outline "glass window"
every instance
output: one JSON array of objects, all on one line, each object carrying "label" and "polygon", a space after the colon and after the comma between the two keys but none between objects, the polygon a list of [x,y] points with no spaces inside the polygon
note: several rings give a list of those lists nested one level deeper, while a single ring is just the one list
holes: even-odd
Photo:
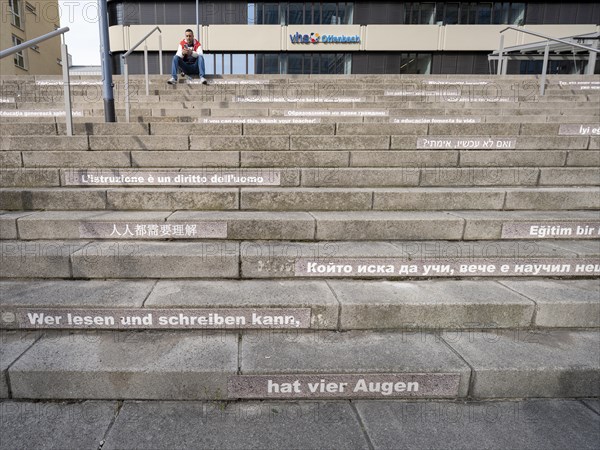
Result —
[{"label": "glass window", "polygon": [[316,74],[322,73],[320,71],[320,54],[318,53],[313,53],[312,56],[312,60],[311,62],[312,66],[311,73]]},{"label": "glass window", "polygon": [[255,14],[256,12],[255,3],[248,3],[248,10],[247,15],[248,21],[246,22],[250,25],[256,24],[255,23]]},{"label": "glass window", "polygon": [[[420,13],[419,3],[412,3],[411,5],[410,18],[410,24],[419,24],[420,16],[419,11]],[[408,15],[408,9],[407,11],[407,17]],[[408,8],[408,3],[406,7]]]},{"label": "glass window", "polygon": [[353,24],[353,18],[354,4],[351,2],[340,2],[338,6],[338,10],[339,22],[341,24]]},{"label": "glass window", "polygon": [[263,24],[280,24],[279,17],[279,3],[264,3],[263,5],[264,15]]},{"label": "glass window", "polygon": [[[165,5],[164,12],[165,24],[182,24],[181,18],[181,14],[183,5],[172,4],[174,5]],[[195,10],[192,17],[194,17],[193,21],[195,24]],[[184,11],[185,15],[188,13]]]},{"label": "glass window", "polygon": [[216,75],[223,74],[223,54],[219,53],[215,54],[215,73]]},{"label": "glass window", "polygon": [[314,2],[313,5],[313,24],[321,24],[321,3],[319,2]]},{"label": "glass window", "polygon": [[254,54],[248,54],[247,57],[247,73],[250,74],[254,74],[256,73],[255,69],[256,65],[256,55]]},{"label": "glass window", "polygon": [[232,55],[230,54],[224,54],[223,57],[223,74],[230,74],[232,73],[231,68],[232,70]]},{"label": "glass window", "polygon": [[519,25],[524,24],[525,7],[525,3],[511,3],[511,11],[509,20],[508,24]]},{"label": "glass window", "polygon": [[450,25],[459,23],[459,3],[448,3],[446,6],[444,21],[445,24],[450,24]]},{"label": "glass window", "polygon": [[344,68],[343,74],[351,74],[352,72],[352,54],[348,53],[344,56],[343,66]]},{"label": "glass window", "polygon": [[288,23],[293,25],[298,24],[304,24],[304,3],[289,3],[288,16]]},{"label": "glass window", "polygon": [[255,68],[255,72],[256,74],[260,74],[265,73],[264,70],[264,55],[262,54],[256,54],[255,57],[255,63],[254,61]]},{"label": "glass window", "polygon": [[495,2],[493,10],[493,24],[507,24],[508,22],[509,7],[509,3],[503,2]]},{"label": "glass window", "polygon": [[322,24],[338,24],[337,3],[323,3],[321,8],[322,10]]},{"label": "glass window", "polygon": [[471,2],[469,8],[469,13],[468,24],[476,24],[477,22],[477,14],[478,4],[474,2]]},{"label": "glass window", "polygon": [[435,3],[420,3],[420,24],[435,24]]},{"label": "glass window", "polygon": [[215,73],[215,56],[214,52],[209,54],[205,54],[203,55],[205,63],[205,73],[209,75],[214,75]]},{"label": "glass window", "polygon": [[263,24],[263,3],[256,3],[255,6],[255,24]]},{"label": "glass window", "polygon": [[264,54],[264,72],[262,73],[269,74],[280,74],[279,67],[279,54]]},{"label": "glass window", "polygon": [[[25,60],[23,51],[22,50],[14,54],[14,64],[18,67],[23,68],[21,69],[26,69],[25,64]],[[12,38],[12,43],[14,47],[23,43],[23,40],[18,37],[13,35]]]},{"label": "glass window", "polygon": [[9,0],[9,9],[11,13],[11,21],[12,25],[17,26],[15,27],[21,28],[21,0]]},{"label": "glass window", "polygon": [[320,66],[319,70],[321,74],[329,74],[333,73],[333,69],[335,65],[335,54],[329,53],[322,53],[320,56]]},{"label": "glass window", "polygon": [[416,54],[411,53],[401,54],[401,60],[400,73],[415,73],[413,70],[412,72],[413,66],[416,66]]},{"label": "glass window", "polygon": [[288,53],[288,74],[302,74],[303,72],[302,65],[303,67],[303,54],[299,53]]},{"label": "glass window", "polygon": [[109,26],[120,25],[124,24],[123,19],[124,19],[123,14],[123,3],[114,3],[110,2],[112,3],[108,3],[108,8]]},{"label": "glass window", "polygon": [[[141,2],[139,5],[140,11],[140,19],[139,24],[154,24],[158,23],[156,20],[156,7],[155,3],[145,3]],[[195,18],[194,21],[195,23]]]},{"label": "glass window", "polygon": [[247,73],[246,62],[246,55],[244,54],[233,54],[232,57],[232,68],[231,73],[234,74],[245,74]]},{"label": "glass window", "polygon": [[477,23],[480,24],[491,24],[492,4],[493,3],[480,3],[478,9],[478,14]]},{"label": "glass window", "polygon": [[424,74],[429,75],[431,72],[431,62],[432,58],[431,54],[418,54],[417,57],[416,70],[416,74]]},{"label": "glass window", "polygon": [[468,24],[469,10],[469,3],[463,2],[461,2],[460,7],[460,24]]},{"label": "glass window", "polygon": [[343,74],[345,73],[346,63],[346,59],[344,54],[336,54],[336,74]]},{"label": "glass window", "polygon": [[304,12],[305,10],[304,20],[304,24],[313,24],[313,16],[312,12],[313,6],[312,2],[306,2]]},{"label": "glass window", "polygon": [[312,54],[310,53],[305,53],[304,56],[304,60],[303,73],[306,74],[310,74],[312,70],[312,65],[311,67],[312,61]]},{"label": "glass window", "polygon": [[431,74],[431,68],[432,54],[404,53],[400,55],[401,62],[400,69],[400,73],[413,74]]}]

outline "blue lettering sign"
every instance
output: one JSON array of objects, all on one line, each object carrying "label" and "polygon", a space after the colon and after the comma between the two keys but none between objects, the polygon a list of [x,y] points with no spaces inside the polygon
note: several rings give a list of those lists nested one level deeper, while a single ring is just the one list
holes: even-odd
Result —
[{"label": "blue lettering sign", "polygon": [[301,34],[297,32],[289,37],[292,44],[299,44],[338,43],[360,43],[360,36],[358,35],[351,36],[343,35],[319,35],[319,33]]}]

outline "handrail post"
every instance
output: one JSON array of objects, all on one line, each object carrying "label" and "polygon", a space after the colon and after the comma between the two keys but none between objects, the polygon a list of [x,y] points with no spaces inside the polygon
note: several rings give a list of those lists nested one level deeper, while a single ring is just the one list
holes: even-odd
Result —
[{"label": "handrail post", "polygon": [[162,44],[161,31],[160,27],[157,26],[148,33],[138,42],[126,52],[122,56],[125,62],[127,61],[127,57],[135,51],[139,45],[144,44],[144,59],[145,73],[146,95],[149,96],[149,80],[148,57],[148,53],[147,40],[155,31],[159,31],[159,54],[160,72],[162,75]]},{"label": "handrail post", "polygon": [[504,44],[504,34],[500,34],[500,40],[498,56],[497,75],[501,75],[502,73],[503,58]]},{"label": "handrail post", "polygon": [[[597,53],[595,52],[590,50],[588,60],[588,64],[586,68],[585,74],[588,75],[594,75],[596,62],[597,58]],[[598,47],[599,42],[600,41],[596,40],[593,46],[597,49]]]},{"label": "handrail post", "polygon": [[123,58],[124,62],[124,67],[125,87],[124,85],[125,93],[125,110],[126,122],[129,123],[130,121],[130,109],[129,86],[129,74],[127,58]]},{"label": "handrail post", "polygon": [[61,56],[62,62],[63,80],[65,108],[66,132],[67,136],[73,136],[72,109],[70,90],[70,78],[69,71],[68,50],[66,44],[63,39],[63,43],[61,45]]},{"label": "handrail post", "polygon": [[540,96],[544,96],[545,90],[545,86],[547,73],[549,56],[550,45],[550,41],[548,40],[545,47],[544,57],[541,77],[540,84]]},{"label": "handrail post", "polygon": [[148,50],[146,42],[144,42],[144,59],[145,75],[146,95],[147,96],[149,96],[149,83],[148,62]]},{"label": "handrail post", "polygon": [[163,67],[162,48],[162,35],[160,32],[158,36],[159,44],[159,74],[162,75],[163,75]]}]

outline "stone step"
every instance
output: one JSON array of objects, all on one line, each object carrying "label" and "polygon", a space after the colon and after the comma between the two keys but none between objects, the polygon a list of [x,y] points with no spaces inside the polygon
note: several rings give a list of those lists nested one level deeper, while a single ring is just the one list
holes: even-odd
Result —
[{"label": "stone step", "polygon": [[[333,88],[317,83],[312,85],[296,86],[260,86],[251,88],[234,86],[187,86],[180,89],[165,88],[151,89],[149,95],[145,95],[145,86],[141,92],[131,88],[129,95],[130,104],[173,102],[263,103],[330,103],[355,102],[379,102],[396,103],[409,102],[463,104],[471,105],[495,103],[499,105],[522,104],[539,104],[543,106],[550,104],[567,103],[580,103],[588,101],[598,101],[599,91],[588,90],[570,91],[566,90],[548,91],[547,95],[539,96],[538,92],[515,92],[509,87],[500,87],[494,92],[486,92],[486,88],[427,88],[407,89],[403,86],[389,86],[381,85],[377,88]],[[39,102],[44,103],[64,103],[63,91],[62,87],[16,86],[18,87],[3,87],[0,91],[3,107]],[[72,87],[71,99],[77,103],[86,103],[97,105],[102,103],[102,91],[96,86]],[[113,89],[115,103],[125,105],[126,94],[123,89]]]},{"label": "stone step", "polygon": [[[471,88],[463,89],[445,88],[406,89],[402,86],[392,86],[375,89],[334,89],[318,84],[308,86],[269,86],[250,88],[233,86],[229,87],[218,86],[200,87],[191,86],[180,89],[151,89],[149,95],[145,96],[145,87],[142,92],[131,90],[129,94],[130,104],[154,104],[162,102],[210,102],[227,104],[262,103],[323,103],[372,102],[403,103],[410,102],[456,104],[454,105],[501,104],[537,104],[544,106],[551,104],[592,102],[597,100],[600,94],[596,91],[587,91],[549,90],[546,96],[540,97],[537,92],[524,94],[512,91],[510,87],[500,87],[493,94],[482,89]],[[59,90],[33,86],[0,87],[0,96],[3,108],[9,108],[15,105],[30,104],[37,102],[45,103],[65,104],[61,86]],[[95,85],[72,89],[71,99],[77,103],[102,104],[102,94]],[[125,105],[125,93],[123,89],[114,89],[114,98],[117,105]]]},{"label": "stone step", "polygon": [[[484,92],[490,96],[496,96],[505,91],[515,95],[530,97],[538,96],[539,83],[524,79],[493,79],[438,81],[433,76],[419,79],[403,79],[353,80],[337,78],[333,75],[319,79],[297,78],[293,80],[271,79],[259,79],[256,74],[252,80],[219,79],[209,75],[205,86],[200,84],[198,79],[188,84],[182,77],[175,87],[166,83],[167,74],[160,78],[149,78],[150,95],[159,91],[172,95],[184,95],[202,90],[230,92],[251,92],[281,89],[291,93],[300,90],[334,93],[347,90],[386,91],[394,90],[408,94],[424,91],[445,93],[449,95],[457,92],[461,93]],[[49,95],[60,95],[63,90],[62,80],[31,80],[20,79],[2,81],[3,93],[8,96],[30,91],[43,92]],[[583,83],[568,85],[550,82],[546,85],[545,97],[560,95],[584,94],[595,95],[598,89],[589,89],[590,81],[586,89],[582,89]],[[71,79],[71,92],[87,92],[91,99],[96,91],[101,95],[102,83],[100,79]],[[130,93],[135,94],[145,94],[145,79],[130,75]],[[120,92],[124,89],[124,78],[113,78],[115,85],[115,91]]]},{"label": "stone step", "polygon": [[270,211],[439,211],[462,210],[513,210],[546,211],[571,210],[600,210],[600,192],[597,187],[535,187],[527,188],[509,187],[429,187],[385,188],[346,188],[272,187],[254,188],[217,187],[151,188],[72,188],[57,187],[53,188],[0,188],[0,210],[20,210],[118,210],[144,211],[205,210],[214,211],[237,210]]},{"label": "stone step", "polygon": [[[287,151],[327,151],[360,150],[367,151],[376,150],[455,149],[556,150],[598,150],[600,146],[600,136],[571,136],[541,135],[535,136],[513,135],[424,135],[365,135],[361,136],[349,135],[224,135],[160,135],[76,136],[4,136],[0,145],[0,151],[84,151],[88,150],[129,151]],[[367,126],[381,124],[363,124]]]},{"label": "stone step", "polygon": [[[189,110],[180,110],[181,116],[171,115],[139,115],[132,112],[131,123],[154,124],[172,123],[229,124],[272,124],[284,120],[294,123],[324,123],[328,124],[347,123],[465,123],[519,123],[528,124],[532,123],[575,124],[579,125],[593,123],[598,124],[598,114],[578,115],[572,111],[569,115],[555,115],[556,111],[549,111],[544,114],[487,115],[467,110],[456,110],[442,109],[438,111],[413,109],[402,112],[395,117],[390,115],[388,110],[329,110],[317,112],[311,111],[304,113],[300,110],[291,111],[276,109],[269,109],[268,116],[254,117],[235,117],[217,116],[190,117]],[[3,127],[0,131],[10,135],[29,134],[27,125],[9,129],[4,126],[20,124],[25,120],[30,121],[35,119],[34,127],[40,124],[58,124],[58,134],[65,134],[64,117],[43,116],[44,111],[33,112],[19,111],[23,116],[0,116],[0,123]],[[94,127],[105,123],[105,116],[101,115],[74,116],[73,121],[76,125],[75,133],[94,134]],[[119,123],[125,125],[124,117],[118,116]],[[214,110],[224,114],[228,111]],[[51,133],[55,133],[51,128],[47,128]]]},{"label": "stone step", "polygon": [[[194,122],[202,123],[207,119],[222,119],[257,120],[271,117],[305,119],[310,118],[313,122],[319,117],[323,123],[339,121],[348,122],[364,117],[365,121],[390,117],[413,117],[417,118],[445,116],[468,117],[485,122],[484,118],[491,117],[491,122],[498,122],[500,116],[506,122],[511,123],[531,120],[532,114],[537,112],[534,122],[559,121],[572,122],[571,117],[582,117],[574,122],[586,123],[590,121],[597,122],[599,113],[596,108],[561,108],[539,109],[534,111],[517,109],[490,110],[458,109],[446,106],[424,108],[417,105],[410,107],[383,109],[379,103],[368,108],[364,105],[350,108],[345,105],[326,107],[289,107],[283,110],[281,104],[260,107],[250,105],[246,108],[222,108],[218,107],[208,108],[204,103],[200,109],[169,109],[154,107],[142,109],[135,107],[131,110],[131,121],[140,121],[140,117],[146,117],[153,121],[160,120]],[[64,124],[64,111],[54,107],[35,110],[27,109],[0,111],[0,120],[5,123],[16,122],[32,118],[51,121],[56,120]],[[74,109],[73,118],[75,122],[97,121],[104,122],[104,112],[102,108],[90,109]],[[117,108],[116,115],[118,122],[125,122],[125,110]],[[552,120],[541,119],[549,116]]]},{"label": "stone step", "polygon": [[[257,329],[266,328],[330,330],[403,330],[408,333],[429,330],[499,329],[542,330],[553,328],[591,328],[600,326],[600,287],[597,280],[529,280],[507,279],[498,281],[484,280],[384,281],[330,280],[209,280],[158,280],[131,281],[117,280],[58,280],[0,281],[0,328],[26,330],[59,329],[114,330],[217,329]],[[252,313],[259,316],[277,316],[279,321],[272,324],[253,318]],[[191,316],[208,318],[201,322],[189,322]]]},{"label": "stone step", "polygon": [[[260,84],[268,83],[281,84],[293,84],[321,82],[329,82],[337,85],[342,82],[350,84],[358,84],[366,86],[372,86],[376,83],[382,84],[391,83],[411,83],[437,85],[467,85],[472,82],[477,86],[487,83],[494,85],[512,84],[516,82],[525,86],[537,88],[540,75],[505,75],[501,77],[479,74],[430,74],[426,75],[412,74],[314,74],[308,75],[252,74],[248,75],[236,74],[234,75],[209,75],[209,80],[221,83]],[[549,74],[546,80],[546,84],[549,88],[558,89],[573,89],[578,86],[583,85],[597,84],[597,78],[593,75],[587,75]],[[36,83],[40,85],[51,85],[55,83],[62,83],[62,77],[55,75],[3,75],[1,79],[3,84],[26,83]],[[73,74],[71,79],[83,83],[94,83],[101,86],[101,78],[97,75],[81,75]],[[169,75],[149,74],[149,80],[164,86]],[[130,81],[142,82],[146,79],[144,74],[133,74],[129,76]],[[123,75],[114,75],[113,80],[122,84],[125,79]]]},{"label": "stone step", "polygon": [[[111,151],[101,152],[10,152],[4,153],[4,168],[0,170],[0,186],[10,188],[77,187],[147,187],[253,187],[276,186],[289,187],[300,186],[310,188],[367,187],[500,186],[594,186],[600,184],[599,152],[578,151],[488,151],[350,152],[350,167],[269,167],[239,167],[236,158],[243,156],[252,161],[247,152],[207,152],[199,154],[192,152],[159,152],[153,165],[148,153]],[[536,158],[545,158],[544,165],[535,166]],[[305,159],[316,159],[316,154],[303,154]],[[132,158],[135,167],[129,169],[128,158]],[[116,162],[111,169],[103,163]],[[184,165],[198,169],[179,169]],[[76,166],[72,168],[59,169],[58,164],[63,167]],[[21,167],[21,156],[26,167]]]},{"label": "stone step", "polygon": [[[148,173],[161,170],[171,173],[183,171],[209,173],[229,170],[243,174],[264,171],[281,174],[281,185],[326,185],[347,184],[354,187],[369,182],[375,185],[416,185],[421,178],[426,185],[434,181],[471,184],[478,181],[498,183],[502,180],[510,184],[523,180],[529,185],[539,178],[538,173],[548,167],[561,167],[560,173],[570,175],[569,167],[587,167],[587,176],[579,179],[586,184],[595,184],[593,169],[600,166],[600,150],[475,150],[457,149],[435,150],[411,150],[289,151],[240,151],[236,150],[196,151],[146,151],[142,150],[124,151],[0,151],[0,161],[4,169],[0,172],[2,186],[42,186],[55,184],[56,172],[60,170],[61,180],[79,174],[84,167],[89,173],[120,172],[126,167],[128,173]],[[299,174],[289,179],[283,174],[300,173],[300,168],[307,178],[299,180]],[[561,177],[555,180],[563,184],[568,178]],[[555,179],[545,177],[546,182],[553,183]],[[462,168],[458,170],[443,171],[445,168]]]},{"label": "stone step", "polygon": [[[165,79],[149,79],[149,93],[156,96],[159,92],[166,95],[193,95],[199,92],[214,92],[236,94],[252,94],[258,92],[284,92],[291,96],[301,92],[316,93],[331,95],[349,91],[368,92],[385,92],[389,95],[417,95],[423,93],[443,95],[447,96],[483,94],[491,98],[506,96],[517,96],[527,98],[545,98],[557,96],[584,95],[598,95],[598,89],[582,89],[582,85],[562,86],[549,83],[546,88],[544,96],[539,96],[539,85],[525,80],[482,80],[451,83],[428,80],[379,80],[368,82],[361,80],[340,80],[330,75],[330,79],[267,80],[259,80],[236,82],[238,80],[218,80],[209,76],[207,85],[202,85],[197,79],[187,84],[181,77],[178,84],[174,86],[167,84]],[[61,96],[63,92],[63,80],[49,80],[29,82],[25,79],[15,82],[2,82],[2,93],[6,96],[22,97],[27,93],[40,93],[52,97]],[[91,100],[102,95],[102,82],[98,80],[77,80],[71,79],[71,93],[88,96]],[[130,76],[130,95],[145,95],[145,80]],[[124,80],[113,79],[115,85],[114,92],[124,96]]]},{"label": "stone step", "polygon": [[[538,88],[539,75],[535,76],[525,75],[507,75],[500,77],[487,75],[455,74],[450,75],[442,74],[421,75],[411,74],[343,74],[303,75],[271,74],[208,75],[207,79],[211,84],[224,86],[239,85],[247,89],[269,85],[314,85],[315,83],[332,84],[338,87],[343,86],[362,87],[406,85],[445,86],[472,86],[479,87],[487,85],[498,86],[523,86],[531,88]],[[49,75],[38,75],[34,76],[20,75],[16,76],[2,75],[1,80],[2,85],[26,85],[44,87],[62,87],[62,77]],[[553,75],[549,75],[546,83],[547,89],[551,91],[575,89],[578,85],[596,83],[598,82],[593,76],[571,75],[560,75],[560,80]],[[87,86],[102,86],[101,76],[71,74],[72,86],[78,87]],[[177,89],[166,84],[169,74],[149,74],[149,83],[163,88]],[[133,83],[145,83],[145,74],[129,74],[129,81]],[[125,80],[125,76],[116,74],[112,79],[121,87]],[[194,85],[188,85],[181,77],[176,87],[187,88],[193,88]]]},{"label": "stone step", "polygon": [[525,443],[531,449],[563,448],[594,449],[599,438],[599,399],[537,399],[502,401],[451,401],[443,400],[423,402],[398,400],[261,401],[208,402],[190,401],[88,401],[63,403],[48,401],[4,401],[5,420],[0,425],[0,433],[17,448],[43,448],[50,440],[58,448],[73,448],[134,449],[142,446],[157,449],[170,449],[174,447],[225,448],[237,449],[320,448],[384,449],[397,448],[478,448],[484,441],[491,450],[522,447]]},{"label": "stone step", "polygon": [[[380,80],[369,82],[330,79],[312,80],[292,80],[288,81],[270,80],[266,82],[262,80],[235,82],[235,80],[218,80],[209,76],[207,85],[202,85],[198,80],[188,83],[180,78],[178,85],[172,86],[167,84],[165,78],[150,80],[149,87],[150,96],[160,94],[180,96],[192,95],[202,92],[213,92],[248,95],[258,92],[272,93],[283,92],[293,96],[299,93],[319,93],[323,95],[334,95],[348,91],[367,92],[380,92],[389,95],[417,95],[422,94],[448,96],[482,94],[490,98],[502,97],[506,96],[542,99],[559,96],[586,95],[597,95],[598,89],[582,89],[582,85],[564,86],[548,85],[543,96],[538,95],[538,85],[525,81],[520,83],[515,80],[487,80],[457,83],[440,83],[436,81],[396,80]],[[27,93],[35,92],[51,97],[61,96],[63,92],[62,80],[29,82],[20,79],[18,83],[1,83],[4,96],[22,97]],[[71,92],[76,95],[87,95],[91,100],[102,95],[102,82],[97,80],[71,80]],[[145,79],[129,78],[130,94],[136,96],[145,95]],[[116,93],[124,96],[124,80],[113,79]]]},{"label": "stone step", "polygon": [[[252,93],[258,91],[283,91],[291,95],[297,92],[319,92],[331,95],[349,90],[368,91],[387,91],[401,92],[408,95],[424,92],[440,93],[449,96],[459,94],[483,93],[490,97],[496,97],[502,94],[530,98],[539,98],[539,83],[523,79],[514,79],[494,80],[486,79],[449,82],[440,82],[432,78],[408,79],[351,80],[336,78],[332,75],[327,75],[332,78],[283,80],[220,80],[209,76],[207,85],[203,85],[197,80],[187,84],[181,77],[175,86],[168,85],[164,77],[149,80],[149,91],[151,96],[159,92],[169,95],[189,95],[200,91],[215,92]],[[62,80],[39,80],[33,81],[20,79],[11,81],[2,81],[2,91],[5,96],[17,96],[32,92],[39,92],[51,96],[60,96],[64,90]],[[589,80],[586,86],[582,83],[569,86],[551,82],[547,84],[544,97],[567,95],[597,95],[598,89],[591,89]],[[75,93],[86,93],[91,100],[101,94],[102,82],[98,80],[71,79],[71,90]],[[130,76],[129,82],[131,95],[145,95],[145,79]],[[125,84],[124,79],[113,78],[116,93],[123,94]]]},{"label": "stone step", "polygon": [[[500,110],[517,108],[530,111],[536,106],[545,109],[552,107],[571,108],[581,107],[588,108],[600,99],[598,95],[592,96],[588,95],[551,97],[542,99],[534,99],[511,97],[502,98],[500,102],[496,98],[483,95],[458,97],[454,93],[450,96],[385,96],[380,92],[375,94],[367,92],[350,92],[340,93],[334,97],[309,93],[300,96],[294,95],[264,93],[256,95],[252,94],[241,97],[199,92],[198,95],[186,98],[168,96],[142,97],[134,97],[130,104],[132,109],[147,108],[176,109],[228,108],[272,108],[284,106],[298,108],[314,107],[319,108],[329,108],[333,105],[346,105],[350,107],[369,107],[394,108],[409,107],[438,108],[442,106],[480,110],[489,110],[494,106]],[[63,98],[49,98],[42,96],[34,96],[12,103],[2,103],[4,110],[16,109],[32,110],[49,109],[64,104]],[[101,109],[103,105],[102,99],[93,101],[83,96],[73,98],[72,102],[74,109]],[[120,109],[124,109],[126,104],[123,98],[115,98],[115,106]]]},{"label": "stone step", "polygon": [[[9,332],[3,338],[3,353],[12,354],[10,358],[2,358],[7,370],[2,371],[3,383],[13,399],[113,399],[204,400],[334,398],[516,398],[539,397],[594,397],[599,395],[600,367],[598,363],[599,340],[597,331],[551,331],[541,334],[518,334],[513,330],[489,332],[408,333],[385,331],[378,332],[352,331],[343,333],[326,331],[290,333],[280,331],[235,333],[231,332],[140,332],[98,332],[91,338],[88,334],[55,332],[37,333]],[[23,342],[34,344],[25,350],[13,347],[23,346]]]},{"label": "stone step", "polygon": [[30,241],[41,240],[114,239],[172,240],[177,239],[279,240],[317,241],[372,240],[470,240],[503,239],[600,239],[600,218],[597,211],[490,211],[412,212],[408,211],[298,212],[204,211],[200,212],[170,211],[47,211],[16,212],[0,211],[0,239],[17,239]]},{"label": "stone step", "polygon": [[[515,85],[529,87],[538,87],[539,75],[505,75],[501,77],[479,74],[432,74],[428,75],[412,74],[313,74],[309,75],[267,74],[232,75],[224,74],[207,75],[207,80],[216,85],[240,85],[250,88],[256,86],[288,84],[292,85],[303,84],[326,83],[331,82],[337,86],[343,81],[343,86],[349,86],[370,87],[380,85],[411,84],[434,86],[483,86],[487,84],[492,86]],[[547,90],[568,90],[584,84],[598,84],[595,76],[579,75],[555,75],[549,74],[546,81]],[[41,85],[50,85],[57,82],[62,83],[62,78],[55,76],[37,76],[29,78],[25,76],[5,76],[1,77],[5,85],[17,82]],[[71,78],[75,85],[82,85],[94,83],[101,86],[100,76],[73,74]],[[169,74],[149,74],[150,83],[174,89],[165,84]],[[129,80],[137,82],[145,82],[145,74],[129,74]],[[114,75],[112,79],[119,83],[124,83],[124,75]],[[187,83],[181,78],[178,87],[187,87]]]},{"label": "stone step", "polygon": [[600,241],[563,240],[552,242],[524,240],[458,241],[341,241],[302,242],[286,241],[227,241],[223,240],[148,242],[137,240],[107,240],[95,241],[89,240],[56,240],[38,241],[0,240],[4,267],[0,275],[3,279],[18,278],[81,278],[105,279],[124,278],[133,279],[172,278],[232,278],[255,279],[290,278],[379,278],[392,279],[432,277],[494,277],[529,276],[590,277],[600,275]]},{"label": "stone step", "polygon": [[[296,116],[314,116],[309,111],[348,110],[376,110],[387,109],[390,116],[417,115],[442,115],[448,110],[458,115],[481,116],[496,114],[507,115],[531,115],[537,113],[545,115],[587,115],[591,117],[598,117],[597,107],[589,106],[595,102],[561,102],[554,105],[550,103],[543,104],[507,103],[501,108],[494,103],[485,103],[463,104],[458,108],[455,103],[443,102],[391,102],[387,101],[355,102],[274,102],[238,103],[208,102],[204,100],[193,102],[134,103],[129,111],[132,116],[138,115],[159,116],[169,115],[174,116],[204,117],[208,116],[223,117],[259,117],[270,116],[269,111],[285,109]],[[47,102],[45,103],[33,102],[16,105],[4,109],[1,116],[14,117],[58,114],[65,116],[60,103]],[[73,106],[74,116],[104,116],[103,103],[93,104],[85,102]],[[125,104],[116,104],[115,112],[120,122],[125,118]]]},{"label": "stone step", "polygon": [[[149,124],[139,123],[76,123],[74,129],[75,134],[102,135],[126,135],[141,136],[150,134],[155,135],[212,135],[216,136],[257,135],[389,135],[450,135],[469,136],[473,135],[510,136],[524,135],[529,136],[547,135],[551,136],[566,135],[600,135],[600,125],[588,122],[573,126],[545,123],[528,123],[522,121],[514,124],[498,123],[420,124],[398,123],[376,123],[300,124],[255,124],[251,123],[239,124],[195,123],[155,123],[150,130]],[[3,125],[0,129],[0,135],[8,137],[13,136],[62,135],[66,132],[64,124],[40,123],[12,123]]]}]

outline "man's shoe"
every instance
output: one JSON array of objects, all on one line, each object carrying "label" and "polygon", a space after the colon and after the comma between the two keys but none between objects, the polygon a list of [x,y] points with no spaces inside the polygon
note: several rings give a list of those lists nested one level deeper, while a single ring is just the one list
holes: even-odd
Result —
[{"label": "man's shoe", "polygon": [[177,82],[178,81],[174,78],[172,77],[166,82],[171,85],[175,85]]},{"label": "man's shoe", "polygon": [[207,81],[204,77],[200,77],[200,82],[203,84],[207,84]]}]

